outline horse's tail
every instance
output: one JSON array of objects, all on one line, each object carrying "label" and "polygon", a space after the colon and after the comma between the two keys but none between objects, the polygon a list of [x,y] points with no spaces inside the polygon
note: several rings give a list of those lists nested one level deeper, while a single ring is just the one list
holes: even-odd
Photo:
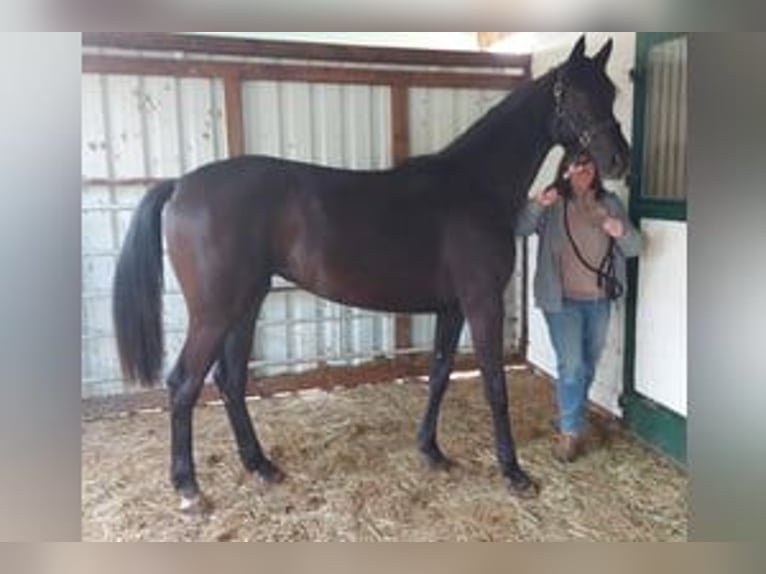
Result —
[{"label": "horse's tail", "polygon": [[123,373],[128,379],[140,381],[143,385],[150,386],[160,380],[163,355],[162,311],[163,262],[161,229],[162,225],[162,209],[173,193],[175,181],[171,180],[159,184],[149,190],[139,203],[130,223],[115,270],[113,296],[113,318],[120,362]]}]

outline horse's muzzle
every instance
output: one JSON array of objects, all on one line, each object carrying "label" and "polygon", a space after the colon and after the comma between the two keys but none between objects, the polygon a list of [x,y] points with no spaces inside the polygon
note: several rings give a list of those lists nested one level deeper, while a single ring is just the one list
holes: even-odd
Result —
[{"label": "horse's muzzle", "polygon": [[619,179],[627,175],[630,165],[629,157],[626,154],[616,153],[612,155],[606,170],[605,176],[611,179]]}]

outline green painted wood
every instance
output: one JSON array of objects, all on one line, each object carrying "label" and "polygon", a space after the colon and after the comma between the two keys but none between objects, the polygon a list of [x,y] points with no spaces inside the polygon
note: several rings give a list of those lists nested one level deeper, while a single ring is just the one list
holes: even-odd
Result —
[{"label": "green painted wood", "polygon": [[[637,258],[628,260],[625,329],[625,354],[623,378],[623,392],[620,402],[627,427],[640,438],[679,463],[686,464],[686,418],[650,400],[636,391],[635,373],[637,292],[640,263]],[[629,212],[632,221],[640,230],[642,219],[657,219],[679,221],[687,221],[687,200],[665,200],[643,196],[642,178],[646,92],[646,64],[649,51],[655,44],[677,38],[683,33],[637,33],[637,41],[634,74],[634,91],[632,173],[629,182],[630,187]]]}]

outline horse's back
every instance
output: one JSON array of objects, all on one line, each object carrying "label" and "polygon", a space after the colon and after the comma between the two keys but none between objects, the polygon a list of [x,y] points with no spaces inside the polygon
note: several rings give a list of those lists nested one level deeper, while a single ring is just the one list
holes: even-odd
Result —
[{"label": "horse's back", "polygon": [[426,161],[400,169],[373,171],[344,170],[261,156],[251,156],[209,164],[182,178],[169,208],[170,230],[178,236],[171,243],[189,242],[218,261],[213,266],[219,269],[235,265],[281,275],[310,291],[342,303],[381,310],[432,311],[444,305],[453,296],[444,251],[443,233],[462,205],[456,198],[456,183]]}]

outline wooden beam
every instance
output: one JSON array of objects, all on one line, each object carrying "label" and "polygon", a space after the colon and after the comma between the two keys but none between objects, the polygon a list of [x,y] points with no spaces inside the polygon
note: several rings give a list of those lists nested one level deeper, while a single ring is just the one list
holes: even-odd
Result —
[{"label": "wooden beam", "polygon": [[493,45],[507,37],[511,33],[507,32],[477,32],[477,41],[479,46],[481,50],[486,50]]},{"label": "wooden beam", "polygon": [[462,51],[370,47],[307,42],[294,42],[230,38],[215,36],[149,33],[84,32],[82,38],[83,46],[116,48],[130,50],[173,51],[247,57],[260,57],[384,64],[502,68],[529,68],[530,57],[526,55],[516,55]]},{"label": "wooden beam", "polygon": [[[297,374],[284,375],[248,381],[246,391],[248,396],[269,397],[279,393],[294,392],[305,389],[315,388],[330,390],[336,387],[351,388],[362,384],[388,382],[400,378],[427,376],[430,368],[431,354],[426,353],[413,354],[410,361],[402,362],[395,359],[380,359],[360,366],[346,367],[327,367]],[[151,388],[110,396],[85,398],[82,402],[82,417],[87,420],[120,413],[127,413],[150,409],[166,409],[168,401],[167,389],[162,388]],[[473,354],[465,354],[456,356],[454,371],[478,369],[478,365]],[[198,405],[221,399],[213,383],[206,383],[203,388]],[[524,357],[514,354],[505,357],[506,364],[524,364]]]},{"label": "wooden beam", "polygon": [[392,154],[394,163],[398,164],[406,160],[410,154],[409,121],[409,89],[403,85],[396,85],[391,90],[391,111],[392,133]]},{"label": "wooden beam", "polygon": [[245,155],[244,125],[242,95],[242,82],[239,74],[229,73],[224,76],[225,120],[226,118],[228,152],[229,157],[235,157]]},{"label": "wooden beam", "polygon": [[[409,111],[409,89],[402,85],[397,85],[391,88],[392,154],[394,165],[400,164],[410,157],[410,134]],[[411,316],[406,314],[397,314],[395,320],[395,349],[408,349],[412,347],[411,326]]]},{"label": "wooden beam", "polygon": [[371,85],[404,85],[411,86],[492,89],[512,89],[526,81],[526,77],[502,73],[409,71],[353,68],[312,65],[215,62],[200,60],[177,60],[154,58],[85,54],[82,58],[82,73],[158,76],[225,78],[234,76],[242,80],[263,80],[360,84]]},{"label": "wooden beam", "polygon": [[174,178],[172,177],[138,177],[136,178],[115,179],[113,178],[82,178],[82,185],[85,187],[107,187],[118,186],[122,187],[133,186],[143,186],[147,187],[159,184]]}]

